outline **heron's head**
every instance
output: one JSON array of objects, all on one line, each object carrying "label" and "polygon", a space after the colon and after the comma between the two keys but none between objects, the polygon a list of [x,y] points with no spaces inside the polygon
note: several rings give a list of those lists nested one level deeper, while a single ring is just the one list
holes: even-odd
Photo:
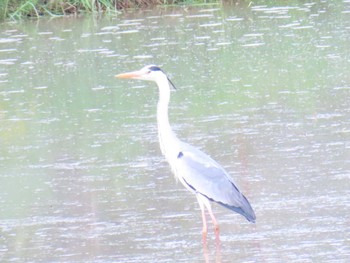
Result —
[{"label": "heron's head", "polygon": [[158,82],[163,79],[167,79],[172,87],[176,89],[172,82],[170,80],[166,75],[158,66],[154,65],[148,65],[137,71],[129,72],[116,75],[115,77],[120,78],[124,78],[135,79],[153,81]]},{"label": "heron's head", "polygon": [[143,67],[141,70],[130,72],[119,74],[114,77],[121,78],[125,78],[136,79],[152,81],[158,81],[156,80],[162,77],[166,77],[165,73],[157,66],[153,65],[150,65]]}]

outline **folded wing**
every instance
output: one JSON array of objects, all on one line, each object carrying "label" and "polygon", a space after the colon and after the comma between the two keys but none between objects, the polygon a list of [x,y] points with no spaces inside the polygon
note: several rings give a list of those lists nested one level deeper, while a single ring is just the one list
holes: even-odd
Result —
[{"label": "folded wing", "polygon": [[213,201],[242,215],[249,221],[255,222],[255,214],[250,204],[244,195],[239,190],[234,183],[232,179],[220,165],[210,157],[201,151],[189,145],[184,143],[181,151],[177,155],[175,171],[177,175],[185,186]]}]

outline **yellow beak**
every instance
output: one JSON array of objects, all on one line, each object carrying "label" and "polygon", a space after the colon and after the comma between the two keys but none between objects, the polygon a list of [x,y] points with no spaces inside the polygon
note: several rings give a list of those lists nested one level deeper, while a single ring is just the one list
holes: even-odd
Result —
[{"label": "yellow beak", "polygon": [[136,78],[141,76],[142,74],[143,76],[143,72],[137,71],[133,71],[135,72],[129,72],[116,75],[114,76],[117,78],[125,78],[123,79],[130,78]]}]

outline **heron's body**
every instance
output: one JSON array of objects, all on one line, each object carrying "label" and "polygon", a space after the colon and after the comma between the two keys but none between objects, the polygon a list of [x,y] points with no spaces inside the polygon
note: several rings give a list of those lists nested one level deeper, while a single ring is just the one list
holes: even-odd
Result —
[{"label": "heron's body", "polygon": [[117,75],[117,77],[124,78],[132,78],[148,80],[152,80],[156,82],[159,88],[159,98],[157,110],[158,133],[161,151],[170,165],[172,170],[181,183],[189,190],[195,194],[202,210],[203,224],[203,233],[207,232],[204,208],[208,210],[216,229],[218,230],[218,224],[212,212],[210,202],[208,201],[213,201],[242,215],[249,221],[255,222],[255,215],[253,210],[245,196],[238,190],[232,179],[227,173],[219,164],[206,154],[192,146],[179,140],[171,128],[168,119],[168,107],[170,99],[170,81],[164,73],[156,66],[153,65],[145,67],[139,71]]}]

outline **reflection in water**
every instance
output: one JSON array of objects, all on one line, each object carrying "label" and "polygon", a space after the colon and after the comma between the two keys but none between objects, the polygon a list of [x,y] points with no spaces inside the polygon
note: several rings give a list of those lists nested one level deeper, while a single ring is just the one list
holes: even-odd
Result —
[{"label": "reflection in water", "polygon": [[[135,262],[200,262],[204,260],[228,262],[347,262],[350,255],[348,228],[350,156],[349,133],[349,22],[348,15],[350,8],[347,1],[336,1],[281,4],[277,6],[269,2],[247,5],[243,1],[236,5],[154,9],[95,20],[88,18],[44,20],[1,24],[0,41],[0,261]],[[175,183],[158,149],[155,114],[157,90],[146,83],[116,83],[113,77],[116,73],[153,63],[158,64],[171,73],[178,88],[173,97],[171,120],[178,136],[215,157],[236,180],[242,191],[250,197],[258,218],[255,227],[218,206],[213,207],[221,225],[221,241],[218,246],[212,236],[208,236],[207,245],[203,247],[198,234],[201,230],[198,205],[181,186]]]},{"label": "reflection in water", "polygon": [[[215,261],[216,263],[220,263],[222,262],[221,249],[221,243],[219,233],[219,231],[215,231],[217,232],[215,238]],[[203,237],[202,243],[203,245],[203,251],[204,259],[206,263],[211,262],[210,259],[210,252],[208,242],[206,238],[207,237]]]}]

